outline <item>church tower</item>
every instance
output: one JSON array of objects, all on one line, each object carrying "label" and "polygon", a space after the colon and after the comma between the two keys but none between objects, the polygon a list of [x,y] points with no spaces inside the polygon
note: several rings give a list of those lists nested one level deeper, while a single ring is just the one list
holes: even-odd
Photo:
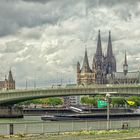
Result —
[{"label": "church tower", "polygon": [[91,84],[92,82],[92,70],[90,68],[88,59],[87,50],[86,48],[85,50],[85,54],[82,67],[81,68],[80,70],[80,64],[78,61],[77,66],[77,84],[80,85],[81,84],[82,85]]},{"label": "church tower", "polygon": [[116,72],[116,60],[113,53],[112,48],[111,34],[111,31],[109,31],[109,37],[108,41],[107,54],[105,60],[106,70],[106,74],[111,74],[111,76],[113,72]]},{"label": "church tower", "polygon": [[95,83],[99,84],[103,84],[103,65],[104,57],[102,53],[102,47],[101,42],[100,29],[98,32],[98,38],[96,52],[93,59],[94,61],[93,62],[93,66],[95,66]]},{"label": "church tower", "polygon": [[8,79],[5,78],[5,89],[8,90],[15,89],[15,80],[13,78],[11,68],[8,75]]},{"label": "church tower", "polygon": [[80,64],[78,60],[77,65],[77,84],[79,85],[81,80],[80,79]]}]

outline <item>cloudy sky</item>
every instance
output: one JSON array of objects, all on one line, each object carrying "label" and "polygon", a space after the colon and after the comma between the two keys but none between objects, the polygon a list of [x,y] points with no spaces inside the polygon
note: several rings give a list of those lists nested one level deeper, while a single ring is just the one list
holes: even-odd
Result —
[{"label": "cloudy sky", "polygon": [[0,79],[3,80],[5,75],[6,75],[11,67],[13,74],[16,81],[17,87],[25,87],[25,81],[27,80],[29,85],[33,86],[35,80],[37,86],[46,85],[50,83],[63,82],[71,83],[76,81],[76,64],[78,60],[82,63],[85,47],[87,46],[90,64],[91,64],[96,47],[98,30],[101,29],[102,46],[105,54],[106,50],[108,37],[108,31],[111,29],[113,49],[117,62],[117,70],[122,72],[122,66],[124,59],[124,53],[126,49],[128,57],[129,71],[140,70],[140,0],[75,0],[1,0],[0,3],[0,62],[1,66],[0,73]]}]

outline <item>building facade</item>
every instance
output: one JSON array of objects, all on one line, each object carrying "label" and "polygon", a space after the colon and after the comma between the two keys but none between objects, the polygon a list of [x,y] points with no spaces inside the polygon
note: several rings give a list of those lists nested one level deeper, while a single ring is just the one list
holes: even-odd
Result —
[{"label": "building facade", "polygon": [[63,105],[66,107],[74,106],[78,106],[82,103],[80,103],[80,98],[82,97],[78,96],[66,96],[68,97],[63,97],[64,101]]},{"label": "building facade", "polygon": [[5,80],[4,81],[0,81],[0,89],[3,90],[10,90],[15,89],[15,80],[14,80],[12,75],[12,71],[10,70],[8,75],[8,79],[5,75]]},{"label": "building facade", "polygon": [[138,71],[129,72],[128,70],[128,66],[126,53],[125,52],[125,57],[123,67],[123,72],[115,72],[111,75],[108,75],[107,77],[108,83],[113,84],[135,84],[140,83],[140,72]]},{"label": "building facade", "polygon": [[138,83],[139,81],[139,72],[128,72],[128,67],[126,53],[125,54],[125,61],[123,65],[123,72],[116,72],[117,67],[116,64],[116,59],[113,53],[111,36],[111,32],[109,31],[108,43],[107,50],[106,54],[104,55],[102,51],[102,47],[100,31],[99,29],[98,35],[96,52],[93,57],[92,65],[90,69],[88,58],[87,49],[85,49],[85,53],[83,62],[82,67],[78,61],[77,66],[77,84],[80,85],[99,84],[106,84],[110,83],[114,84],[129,83]]}]

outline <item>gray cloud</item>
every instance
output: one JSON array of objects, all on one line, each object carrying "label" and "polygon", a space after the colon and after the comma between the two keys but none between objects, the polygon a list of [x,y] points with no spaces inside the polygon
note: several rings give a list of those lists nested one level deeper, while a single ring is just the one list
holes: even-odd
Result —
[{"label": "gray cloud", "polygon": [[11,42],[6,42],[5,46],[6,46],[4,51],[2,52],[5,53],[16,53],[21,50],[24,49],[25,46],[23,45],[25,44],[19,41],[9,41]]},{"label": "gray cloud", "polygon": [[[38,1],[38,3],[37,3],[33,1],[21,1],[16,0],[12,1],[6,1],[2,0],[2,1],[0,4],[0,36],[4,36],[10,34],[16,33],[21,28],[25,27],[30,28],[38,26],[45,24],[51,24],[53,25],[58,23],[59,21],[64,20],[70,17],[75,13],[75,14],[79,14],[81,12],[76,10],[79,8],[74,5],[78,3],[79,2],[69,1],[63,1],[59,2],[54,0],[48,3],[48,1],[47,1],[43,4],[39,4],[43,2],[44,1]],[[77,9],[70,10],[74,7]]]},{"label": "gray cloud", "polygon": [[60,0],[62,1],[54,0],[22,0],[18,1],[2,0],[0,4],[0,54],[1,72],[3,77],[11,67],[17,82],[16,82],[18,86],[25,86],[25,80],[27,79],[33,87],[33,85],[35,78],[39,85],[44,84],[44,85],[63,80],[68,82],[70,80],[75,82],[76,78],[76,64],[78,60],[82,64],[85,47],[87,45],[89,60],[91,65],[97,44],[97,38],[98,30],[101,29],[102,45],[105,54],[106,52],[108,37],[108,30],[111,30],[112,38],[113,50],[117,60],[117,67],[118,71],[122,71],[122,65],[124,61],[124,51],[127,50],[128,58],[129,70],[135,70],[140,69],[139,61],[140,43],[139,39],[140,33],[140,2],[137,0],[135,2],[131,0],[126,1],[126,0],[86,0]]},{"label": "gray cloud", "polygon": [[26,2],[39,3],[43,3],[41,4],[47,3],[52,1],[54,0],[22,0]]}]

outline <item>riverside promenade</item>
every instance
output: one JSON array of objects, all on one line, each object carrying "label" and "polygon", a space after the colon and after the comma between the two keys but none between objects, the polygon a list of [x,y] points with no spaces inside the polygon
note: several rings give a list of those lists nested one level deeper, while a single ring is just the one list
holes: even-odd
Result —
[{"label": "riverside promenade", "polygon": [[[50,134],[51,133],[57,134],[67,132],[74,132],[86,130],[86,131],[93,130],[107,130],[108,128],[108,122],[104,120],[88,121],[87,120],[83,121],[42,121],[38,119],[38,122],[37,120],[35,121],[33,116],[30,116],[30,119],[33,118],[32,120],[23,122],[19,122],[15,120],[15,122],[12,121],[0,123],[0,135],[17,134],[41,134],[45,133]],[[132,120],[126,119],[128,120],[110,120],[109,123],[109,130],[116,130],[125,129],[140,128],[140,119],[130,119]],[[40,118],[40,116],[38,116],[36,117]]]}]

